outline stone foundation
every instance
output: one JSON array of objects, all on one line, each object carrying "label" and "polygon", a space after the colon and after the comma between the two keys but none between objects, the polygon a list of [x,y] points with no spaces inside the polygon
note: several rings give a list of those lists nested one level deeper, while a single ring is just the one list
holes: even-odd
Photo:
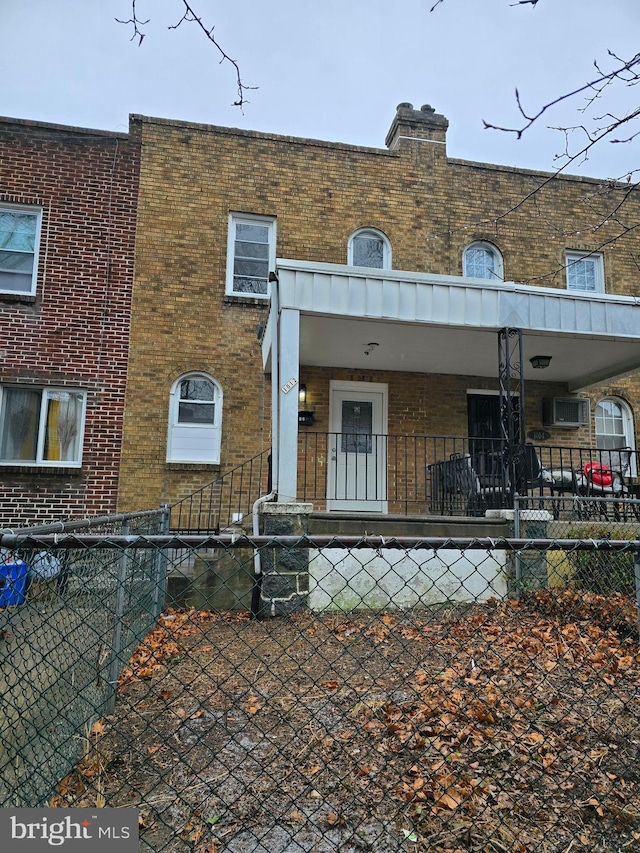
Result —
[{"label": "stone foundation", "polygon": [[[291,550],[266,548],[261,551],[262,581],[259,609],[259,615],[266,616],[284,615],[307,606],[309,583],[309,548],[296,548]],[[266,503],[261,506],[261,531],[264,535],[277,536],[301,536],[308,533],[308,519],[314,507],[311,503]]]}]

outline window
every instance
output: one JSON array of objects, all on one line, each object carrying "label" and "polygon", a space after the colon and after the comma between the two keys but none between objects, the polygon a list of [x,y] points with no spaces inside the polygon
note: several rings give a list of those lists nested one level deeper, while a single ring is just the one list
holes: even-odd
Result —
[{"label": "window", "polygon": [[596,445],[597,449],[607,450],[633,446],[634,434],[632,413],[628,406],[623,400],[616,398],[604,398],[597,404],[595,412]]},{"label": "window", "polygon": [[221,415],[222,409],[222,391],[217,382],[210,376],[200,373],[193,373],[182,376],[175,382],[171,392],[167,461],[176,462],[216,464],[220,461]]},{"label": "window", "polygon": [[35,292],[41,212],[33,208],[13,206],[1,206],[0,211],[0,292],[5,292],[31,295]]},{"label": "window", "polygon": [[577,291],[596,293],[604,291],[603,261],[601,254],[590,254],[575,252],[566,252],[567,289]]},{"label": "window", "polygon": [[0,413],[0,464],[79,467],[81,463],[86,394],[82,391],[52,388],[44,389],[4,386],[2,390],[2,397]]},{"label": "window", "polygon": [[275,220],[267,217],[239,216],[230,215],[227,272],[227,293],[264,297],[268,296],[268,286],[269,272],[275,269]]},{"label": "window", "polygon": [[354,266],[387,269],[391,269],[391,246],[385,235],[375,229],[361,229],[351,236],[348,245],[348,264]]},{"label": "window", "polygon": [[475,242],[466,248],[463,257],[463,273],[464,277],[495,280],[503,280],[503,265],[501,253],[492,244],[485,242]]}]

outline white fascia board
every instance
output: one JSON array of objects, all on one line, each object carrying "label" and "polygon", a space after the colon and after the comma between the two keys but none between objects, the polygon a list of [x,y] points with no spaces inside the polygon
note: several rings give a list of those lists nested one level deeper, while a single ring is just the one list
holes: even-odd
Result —
[{"label": "white fascia board", "polygon": [[496,330],[507,326],[529,330],[625,339],[637,339],[640,326],[640,301],[633,297],[604,294],[579,294],[572,291],[458,277],[279,259],[277,263],[281,305],[309,314],[383,320]]}]

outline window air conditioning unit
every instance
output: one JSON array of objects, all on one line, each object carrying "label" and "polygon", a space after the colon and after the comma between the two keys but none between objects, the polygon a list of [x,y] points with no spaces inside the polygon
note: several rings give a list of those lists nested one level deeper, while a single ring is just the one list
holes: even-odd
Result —
[{"label": "window air conditioning unit", "polygon": [[588,398],[572,397],[563,398],[558,397],[543,400],[543,425],[559,428],[576,428],[590,424],[590,402]]}]

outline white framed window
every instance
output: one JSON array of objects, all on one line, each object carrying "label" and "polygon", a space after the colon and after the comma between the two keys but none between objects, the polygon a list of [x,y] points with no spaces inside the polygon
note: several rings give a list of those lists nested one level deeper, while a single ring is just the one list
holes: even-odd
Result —
[{"label": "white framed window", "polygon": [[567,251],[565,260],[567,289],[577,291],[592,293],[604,292],[604,283],[603,260],[602,255],[598,253],[588,253]]},{"label": "white framed window", "polygon": [[0,292],[33,295],[36,289],[37,266],[41,219],[41,210],[33,207],[0,204]]},{"label": "white framed window", "polygon": [[169,413],[169,429],[167,451],[167,461],[174,462],[212,464],[220,463],[220,456],[222,407],[222,389],[213,377],[203,373],[189,373],[178,378],[171,389]]},{"label": "white framed window", "polygon": [[86,392],[74,389],[3,386],[1,390],[0,419],[0,465],[26,465],[80,467],[82,459],[82,451],[86,405]]},{"label": "white framed window", "polygon": [[259,216],[230,214],[229,221],[227,267],[227,286],[226,290],[227,294],[246,295],[266,298],[269,293],[269,272],[275,270],[276,222],[274,218]]},{"label": "white framed window", "polygon": [[348,243],[348,264],[353,266],[383,269],[391,269],[392,257],[391,244],[385,235],[376,229],[364,228],[352,233]]},{"label": "white framed window", "polygon": [[605,450],[628,447],[633,447],[634,435],[633,415],[629,406],[621,398],[608,397],[598,401],[595,412],[596,448]]},{"label": "white framed window", "polygon": [[503,280],[503,259],[497,248],[488,242],[479,241],[471,244],[465,249],[463,256],[463,275],[467,277],[492,280],[496,281]]}]

